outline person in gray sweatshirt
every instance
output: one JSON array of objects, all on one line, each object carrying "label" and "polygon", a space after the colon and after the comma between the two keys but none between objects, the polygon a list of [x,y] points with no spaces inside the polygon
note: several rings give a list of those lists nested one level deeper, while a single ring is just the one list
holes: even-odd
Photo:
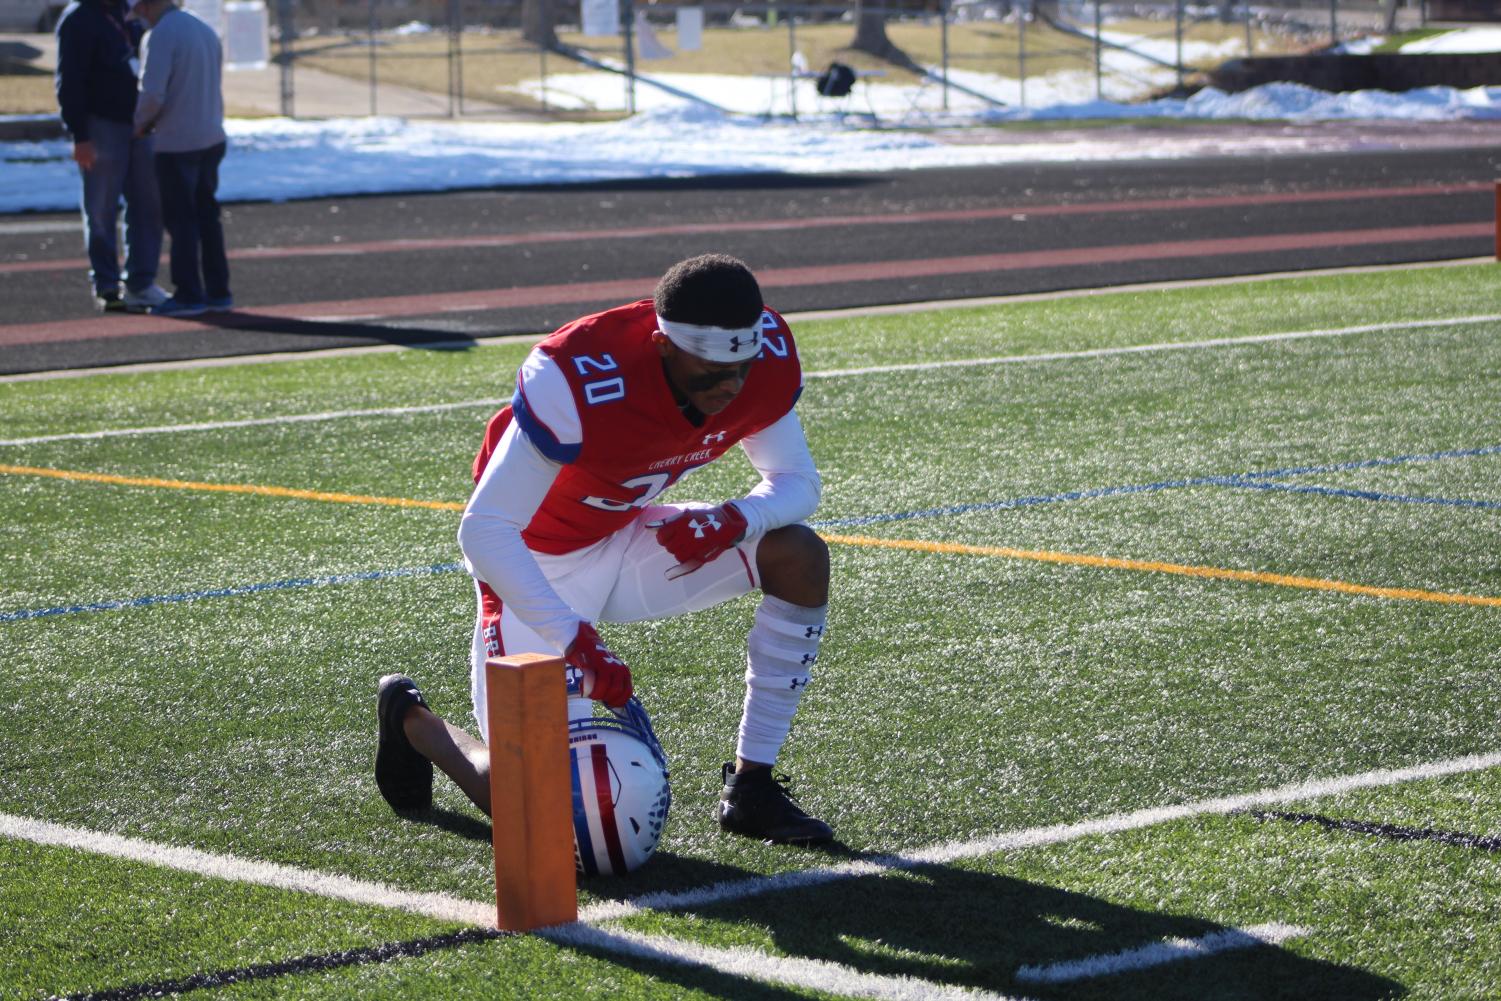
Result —
[{"label": "person in gray sweatshirt", "polygon": [[233,308],[226,251],[217,193],[219,168],[226,151],[222,86],[222,45],[216,32],[198,17],[177,7],[173,0],[138,0],[131,12],[151,26],[142,43],[142,69],[134,119],[136,135],[154,135],[155,165],[165,228],[170,238],[170,271],[174,289],[172,297],[151,311],[157,315],[190,316]]}]

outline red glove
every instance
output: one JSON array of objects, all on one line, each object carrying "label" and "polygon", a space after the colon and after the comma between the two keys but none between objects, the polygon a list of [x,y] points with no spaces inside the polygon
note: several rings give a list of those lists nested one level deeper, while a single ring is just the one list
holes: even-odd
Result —
[{"label": "red glove", "polygon": [[728,502],[716,508],[687,510],[675,517],[648,523],[646,527],[657,529],[657,541],[680,562],[665,573],[669,581],[693,572],[726,551],[746,535],[748,521],[735,505]]},{"label": "red glove", "polygon": [[583,671],[582,694],[610,706],[624,706],[633,693],[630,669],[605,646],[594,627],[586,622],[581,622],[574,640],[565,652],[566,663]]}]

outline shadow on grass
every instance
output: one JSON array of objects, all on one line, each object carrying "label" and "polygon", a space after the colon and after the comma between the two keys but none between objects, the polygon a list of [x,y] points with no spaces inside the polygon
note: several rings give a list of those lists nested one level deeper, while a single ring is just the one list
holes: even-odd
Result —
[{"label": "shadow on grass", "polygon": [[427,824],[469,840],[486,843],[492,842],[492,829],[489,822],[471,814],[459,812],[442,807],[433,807],[427,810],[407,812],[400,814],[404,819],[417,823]]},{"label": "shadow on grass", "polygon": [[[1351,967],[1306,958],[1282,946],[1262,943],[1187,958],[1180,956],[1175,962],[1131,968],[1122,956],[1172,939],[1195,940],[1231,931],[1215,921],[1130,906],[1029,881],[945,867],[925,868],[758,896],[692,909],[700,919],[768,930],[779,951],[789,957],[838,964],[858,974],[924,980],[941,989],[972,989],[1037,999],[1138,998],[1165,1001],[1214,999],[1297,998],[1301,1001],[1387,1001],[1407,994],[1401,983]],[[583,948],[587,952],[682,986],[726,998],[752,997],[762,990],[782,991],[705,968],[680,966]],[[1060,965],[1087,962],[1076,977]],[[724,881],[726,873],[707,872],[708,877]]]}]

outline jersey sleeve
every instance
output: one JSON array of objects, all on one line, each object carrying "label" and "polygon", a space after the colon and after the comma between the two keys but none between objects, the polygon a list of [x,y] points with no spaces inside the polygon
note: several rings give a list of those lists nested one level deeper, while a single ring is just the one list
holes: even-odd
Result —
[{"label": "jersey sleeve", "polygon": [[582,619],[552,588],[520,534],[534,516],[562,467],[538,448],[519,422],[513,422],[499,441],[465,509],[457,535],[469,574],[489,585],[517,617],[560,651],[572,642]]},{"label": "jersey sleeve", "polygon": [[528,440],[542,455],[556,463],[567,464],[576,460],[582,448],[582,423],[575,398],[564,373],[555,358],[542,350],[534,349],[526,358],[518,373],[516,392],[512,402],[513,417]]},{"label": "jersey sleeve", "polygon": [[789,410],[785,415],[764,429],[742,439],[741,445],[752,465],[761,476],[761,481],[744,497],[735,499],[733,503],[747,517],[748,534],[755,535],[804,520],[816,510],[821,496],[821,481],[796,412]]}]

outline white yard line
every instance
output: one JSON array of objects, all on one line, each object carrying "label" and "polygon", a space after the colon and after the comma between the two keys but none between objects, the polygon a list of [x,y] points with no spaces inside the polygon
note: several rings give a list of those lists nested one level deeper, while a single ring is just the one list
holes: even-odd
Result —
[{"label": "white yard line", "polygon": [[494,925],[496,907],[438,893],[420,893],[338,875],[220,854],[0,813],[0,835],[43,845],[58,846],[226,880],[305,893],[365,905],[380,906],[425,915],[436,919],[474,925]]},{"label": "white yard line", "polygon": [[1225,928],[1195,939],[1175,937],[1119,952],[1040,966],[1022,966],[1015,974],[1017,981],[1030,984],[1056,984],[1135,971],[1234,950],[1277,944],[1312,933],[1307,928],[1274,922],[1243,928]]},{"label": "white yard line", "polygon": [[[1500,751],[1444,760],[1398,769],[1385,769],[1296,783],[1249,793],[1123,813],[1090,820],[1004,832],[974,840],[946,843],[908,853],[895,853],[843,864],[712,884],[694,890],[648,894],[623,901],[602,902],[581,909],[579,921],[592,924],[646,912],[698,908],[768,893],[802,888],[929,865],[938,865],[1009,851],[1060,844],[1086,837],[1109,835],[1206,815],[1225,814],[1259,805],[1290,802],[1480,771],[1501,766]],[[442,920],[484,925],[492,923],[494,906],[437,893],[418,893],[348,877],[247,859],[0,813],[0,837],[59,846],[213,877],[409,911]]]},{"label": "white yard line", "polygon": [[[1418,330],[1501,322],[1501,313],[1426,320],[1405,321],[1180,342],[1171,342],[1058,352],[807,371],[803,377],[810,380],[880,374],[1003,365],[1020,365],[1171,351],[1194,350],[1345,336],[1386,331]],[[510,401],[506,398],[398,407],[349,410],[262,418],[63,433],[0,440],[0,447],[173,433],[213,431],[248,427],[436,412],[479,407],[499,407]]]},{"label": "white yard line", "polygon": [[[578,923],[548,929],[542,934],[559,943],[714,970],[721,973],[847,995],[901,1001],[936,998],[946,1001],[1015,1001],[1001,995],[904,977],[869,974],[843,965],[805,958],[777,956],[749,948],[719,948],[686,941],[594,927],[600,923],[647,911],[700,907],[770,892],[823,884],[856,877],[1132,830],[1208,814],[1221,814],[1255,805],[1291,801],[1482,770],[1501,765],[1501,751],[1412,766],[1302,782],[1251,793],[1144,810],[1082,822],[1033,828],[843,865],[711,885],[692,892],[649,894],[630,901],[597,904],[583,909]],[[91,852],[203,875],[412,912],[446,921],[490,926],[494,915],[492,905],[436,893],[416,893],[356,879],[0,814],[0,836]],[[1152,947],[1151,957],[1185,958],[1190,954],[1207,954],[1208,945],[1172,941]],[[1260,926],[1215,941],[1216,950],[1252,943],[1234,935],[1272,942],[1272,937],[1257,938]],[[1080,963],[1142,962],[1135,951]],[[1287,931],[1264,934],[1300,935],[1302,930],[1274,925]]]},{"label": "white yard line", "polygon": [[884,999],[888,1001],[1019,1001],[1023,999],[976,989],[942,984],[908,976],[873,974],[830,961],[777,955],[746,947],[715,947],[693,942],[625,931],[600,929],[580,922],[544,930],[538,934],[561,944],[681,965],[702,967],[719,973],[772,984],[795,986],[843,996]]},{"label": "white yard line", "polygon": [[698,908],[766,893],[805,888],[889,871],[944,864],[1007,851],[1059,844],[1086,837],[1113,834],[1206,815],[1225,814],[1263,804],[1288,802],[1483,770],[1501,766],[1501,751],[1396,769],[1386,769],[1290,784],[1265,790],[1171,806],[1150,808],[1091,820],[1005,832],[975,840],[946,843],[908,853],[893,854],[838,865],[725,882],[686,891],[648,894],[629,900],[594,904],[581,910],[580,920],[594,922],[619,918],[646,911]]}]

